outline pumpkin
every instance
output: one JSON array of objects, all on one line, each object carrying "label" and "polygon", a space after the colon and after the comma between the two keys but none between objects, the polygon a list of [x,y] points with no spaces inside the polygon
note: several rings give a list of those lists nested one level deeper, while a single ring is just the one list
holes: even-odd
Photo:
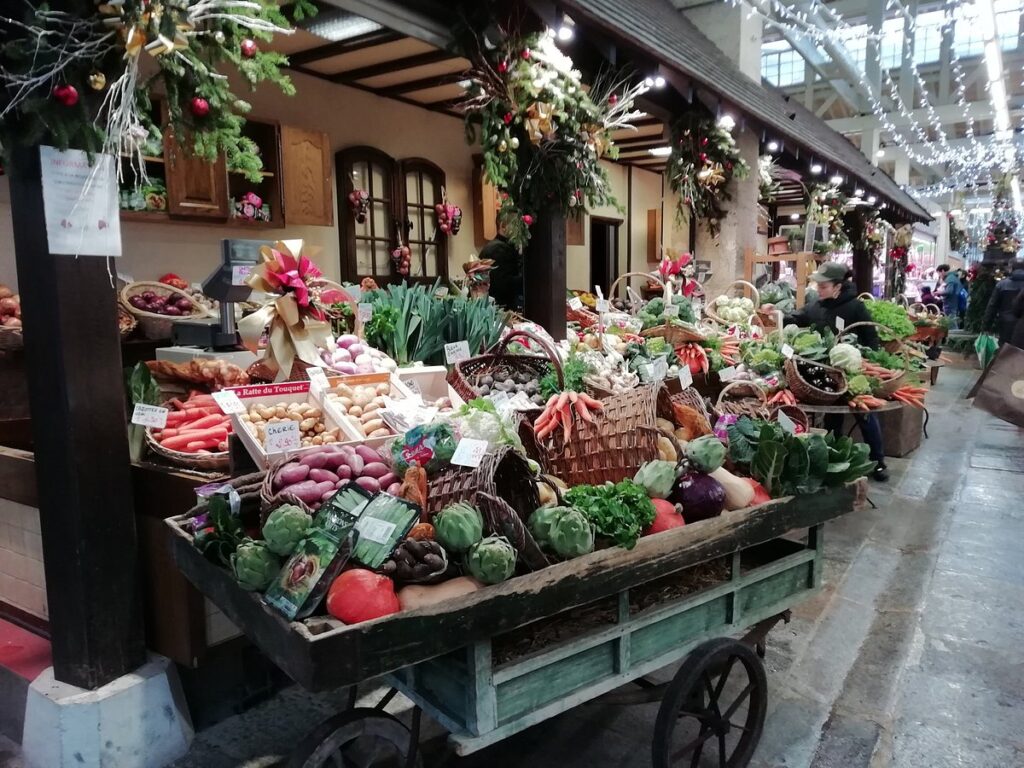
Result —
[{"label": "pumpkin", "polygon": [[328,613],[346,624],[354,624],[397,613],[400,609],[400,604],[395,592],[393,582],[387,577],[365,569],[346,570],[338,576],[330,586],[326,601]]}]

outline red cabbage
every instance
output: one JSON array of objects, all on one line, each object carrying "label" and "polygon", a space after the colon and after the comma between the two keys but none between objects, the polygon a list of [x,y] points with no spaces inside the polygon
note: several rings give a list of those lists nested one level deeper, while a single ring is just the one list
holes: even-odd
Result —
[{"label": "red cabbage", "polygon": [[718,516],[724,508],[726,496],[725,489],[717,480],[705,474],[697,472],[688,472],[678,480],[668,501],[682,505],[684,518],[688,524]]}]

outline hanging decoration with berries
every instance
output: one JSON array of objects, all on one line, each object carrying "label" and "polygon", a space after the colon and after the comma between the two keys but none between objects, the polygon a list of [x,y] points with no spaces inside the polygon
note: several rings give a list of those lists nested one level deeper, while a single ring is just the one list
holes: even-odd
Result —
[{"label": "hanging decoration with berries", "polygon": [[411,250],[404,240],[400,223],[396,222],[396,235],[397,245],[392,249],[391,254],[392,267],[395,273],[403,277],[409,277],[411,270]]},{"label": "hanging decoration with berries", "polygon": [[584,88],[579,71],[555,43],[555,33],[550,30],[525,36],[499,31],[493,40],[471,30],[460,42],[461,51],[473,63],[468,75],[471,85],[465,102],[467,135],[471,144],[479,139],[483,152],[483,167],[487,181],[499,189],[498,225],[512,244],[521,248],[527,244],[534,219],[541,211],[574,212],[585,206],[616,205],[602,161],[618,157],[610,135],[615,131],[632,127],[631,122],[642,114],[634,110],[634,100],[648,89],[643,83],[631,86],[625,79],[606,76],[596,78],[589,89]]},{"label": "hanging decoration with berries", "polygon": [[678,197],[678,213],[682,221],[689,221],[692,217],[715,237],[719,235],[722,219],[725,214],[724,203],[731,199],[729,184],[733,178],[742,179],[749,174],[749,166],[742,158],[730,131],[716,123],[713,118],[694,110],[677,120],[672,129],[671,152],[667,162],[666,174],[671,189]]},{"label": "hanging decoration with berries", "polygon": [[356,188],[347,193],[347,202],[355,220],[359,224],[364,224],[367,220],[370,204],[370,197],[368,191],[364,189]]},{"label": "hanging decoration with berries", "polygon": [[460,207],[449,202],[445,190],[443,186],[441,190],[442,198],[442,202],[435,205],[435,210],[437,221],[437,228],[445,234],[454,237],[459,233],[462,221],[462,211]]},{"label": "hanging decoration with berries", "polygon": [[[218,69],[230,63],[251,88],[269,81],[291,96],[295,87],[281,69],[287,65],[286,55],[260,49],[258,41],[270,41],[275,34],[292,34],[290,23],[275,0],[98,0],[79,13],[53,9],[41,0],[29,0],[0,12],[0,36],[4,41],[4,66],[0,68],[0,144],[7,155],[21,147],[44,144],[113,154],[122,178],[126,163],[134,169],[139,185],[147,181],[143,149],[150,137],[150,93],[157,89],[165,93],[169,128],[186,151],[211,162],[225,154],[231,168],[258,182],[262,165],[254,142],[241,133],[249,105],[233,93],[228,77]],[[289,7],[291,18],[297,21],[317,11],[311,0],[298,0]]]}]

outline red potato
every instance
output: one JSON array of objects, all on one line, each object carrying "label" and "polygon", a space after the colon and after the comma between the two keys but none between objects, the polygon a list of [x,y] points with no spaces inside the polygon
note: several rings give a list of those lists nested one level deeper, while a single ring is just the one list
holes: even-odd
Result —
[{"label": "red potato", "polygon": [[352,471],[350,467],[346,464],[342,464],[335,470],[335,474],[342,480],[348,480],[352,478]]},{"label": "red potato", "polygon": [[381,478],[390,473],[389,467],[380,461],[365,464],[360,473],[361,476],[371,477],[377,479]]},{"label": "red potato", "polygon": [[356,446],[354,450],[357,455],[366,463],[382,462],[382,458],[379,452],[378,452],[369,446],[360,444]]},{"label": "red potato", "polygon": [[325,454],[325,462],[322,468],[331,470],[340,476],[343,469],[347,473],[351,474],[351,470],[348,465],[347,461],[347,457],[345,453],[338,451],[332,451]]},{"label": "red potato", "polygon": [[380,491],[380,486],[378,482],[375,478],[367,476],[360,476],[353,481],[362,488],[372,493],[376,493]]},{"label": "red potato", "polygon": [[307,480],[283,489],[283,492],[294,497],[307,504],[314,504],[320,501],[322,496],[325,491],[320,489],[320,485],[311,480]]},{"label": "red potato", "polygon": [[400,484],[398,477],[393,473],[389,471],[388,473],[378,478],[378,482],[381,488],[387,488],[396,483]]},{"label": "red potato", "polygon": [[392,495],[398,495],[401,489],[401,482],[395,482],[387,487],[386,492]]},{"label": "red potato", "polygon": [[317,482],[330,482],[332,487],[339,481],[339,476],[329,470],[314,468],[309,471],[309,478]]},{"label": "red potato", "polygon": [[329,456],[326,452],[320,451],[312,452],[304,456],[300,460],[300,464],[306,465],[312,470],[317,470],[327,468]]},{"label": "red potato", "polygon": [[355,477],[361,476],[365,465],[365,461],[359,454],[353,451],[347,456],[347,463]]},{"label": "red potato", "polygon": [[289,463],[282,467],[277,473],[274,480],[274,485],[279,488],[286,488],[305,481],[308,477],[311,470],[309,466],[301,463],[297,464]]}]

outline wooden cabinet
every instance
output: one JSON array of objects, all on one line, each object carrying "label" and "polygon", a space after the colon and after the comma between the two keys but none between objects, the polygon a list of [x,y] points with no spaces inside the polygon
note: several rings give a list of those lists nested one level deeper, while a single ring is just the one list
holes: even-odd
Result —
[{"label": "wooden cabinet", "polygon": [[285,220],[290,225],[310,225],[331,226],[333,222],[332,168],[330,142],[326,133],[282,125],[280,133],[284,207]]},{"label": "wooden cabinet", "polygon": [[165,136],[165,156],[167,171],[166,181],[168,198],[168,212],[173,216],[180,216],[193,218],[226,219],[229,213],[227,174],[225,160],[221,155],[213,164],[184,151],[169,130]]}]

